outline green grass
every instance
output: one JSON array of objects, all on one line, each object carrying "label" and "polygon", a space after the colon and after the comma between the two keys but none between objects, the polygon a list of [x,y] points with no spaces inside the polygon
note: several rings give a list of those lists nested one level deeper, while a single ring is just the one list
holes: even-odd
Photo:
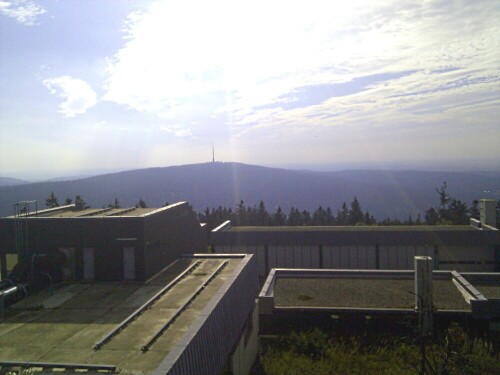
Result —
[{"label": "green grass", "polygon": [[[396,338],[391,341],[386,338],[372,339],[368,340],[364,337],[334,338],[317,329],[291,334],[280,339],[268,347],[261,359],[261,373],[268,375],[312,375],[385,374],[389,375],[410,374],[419,374],[421,353],[416,342],[410,338]],[[471,338],[458,326],[452,325],[443,337],[427,344],[426,348],[427,356],[426,374],[464,374],[500,374],[500,357],[494,353],[491,345],[483,340]]]}]

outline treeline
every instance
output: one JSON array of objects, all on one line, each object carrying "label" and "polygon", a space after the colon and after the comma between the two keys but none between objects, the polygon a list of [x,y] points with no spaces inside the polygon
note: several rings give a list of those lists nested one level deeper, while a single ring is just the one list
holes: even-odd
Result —
[{"label": "treeline", "polygon": [[[387,225],[468,225],[470,218],[479,219],[479,200],[474,200],[469,208],[465,203],[450,196],[447,192],[447,185],[445,181],[442,186],[436,190],[439,197],[439,208],[431,207],[426,211],[422,221],[419,213],[415,219],[410,215],[404,220],[386,218],[382,220],[377,220],[367,211],[363,211],[356,196],[348,206],[345,201],[339,210],[334,211],[329,207],[324,208],[320,206],[314,211],[292,207],[288,213],[284,212],[280,206],[273,212],[268,211],[264,202],[260,201],[259,205],[247,206],[243,200],[233,209],[220,206],[216,208],[206,208],[202,213],[198,213],[199,220],[207,224],[207,229],[211,230],[227,220],[231,220],[233,226],[320,226]],[[45,201],[47,208],[59,207],[59,202],[53,191]],[[74,201],[77,210],[82,210],[91,206],[78,194]],[[121,208],[117,197],[114,201],[109,203],[108,208]],[[136,208],[144,208],[148,207],[147,203],[141,198],[136,204]],[[72,198],[66,198],[64,205],[73,203]],[[497,201],[497,217],[500,209],[500,201]]]},{"label": "treeline", "polygon": [[[466,225],[470,223],[470,218],[479,219],[480,217],[479,204],[479,200],[474,200],[469,208],[466,203],[451,197],[447,192],[447,184],[445,180],[440,188],[436,188],[439,198],[439,208],[432,207],[425,211],[425,223],[428,225]],[[500,207],[500,200],[497,203],[497,222],[499,222],[498,218],[498,214]]]},{"label": "treeline", "polygon": [[[367,211],[363,211],[356,196],[349,206],[344,202],[341,208],[335,212],[328,206],[325,210],[321,205],[313,212],[292,207],[287,215],[279,206],[273,213],[268,212],[263,201],[257,206],[246,206],[242,199],[233,212],[232,208],[220,207],[211,209],[207,208],[199,216],[200,221],[207,223],[208,229],[211,230],[227,220],[231,220],[233,226],[326,226],[333,225],[342,226],[365,225],[468,225],[471,218],[479,219],[479,200],[474,200],[469,208],[466,203],[451,197],[447,192],[447,184],[445,181],[440,188],[436,188],[439,198],[439,208],[431,207],[425,211],[424,219],[418,214],[415,219],[410,215],[404,220],[386,218],[382,220],[377,220]],[[497,201],[497,222],[500,222],[498,215],[500,211],[500,201]]]},{"label": "treeline", "polygon": [[216,209],[206,208],[203,213],[198,214],[201,222],[205,222],[210,230],[216,227],[227,220],[231,220],[233,226],[319,226],[338,225],[342,226],[351,225],[408,225],[421,224],[420,216],[414,221],[411,216],[406,221],[386,219],[379,222],[367,211],[363,211],[356,196],[349,206],[344,202],[341,208],[334,212],[330,207],[323,208],[321,205],[313,212],[292,207],[288,213],[283,212],[282,208],[278,207],[274,212],[269,212],[266,208],[265,204],[262,200],[259,205],[247,206],[242,199],[233,212],[232,208],[228,208],[220,206]]},{"label": "treeline", "polygon": [[[50,196],[45,200],[45,204],[47,208],[53,208],[61,206],[58,199],[55,195],[54,192],[51,192]],[[87,209],[91,207],[80,195],[76,195],[74,202],[76,210],[80,210]],[[119,202],[118,198],[115,198],[114,202],[110,202],[107,207],[108,208],[121,208],[120,202]],[[137,208],[148,208],[147,204],[141,197],[135,206]],[[73,203],[73,201],[71,198],[67,197],[63,205],[69,205]],[[165,202],[165,206],[169,205]],[[106,208],[104,206],[101,208]]]}]

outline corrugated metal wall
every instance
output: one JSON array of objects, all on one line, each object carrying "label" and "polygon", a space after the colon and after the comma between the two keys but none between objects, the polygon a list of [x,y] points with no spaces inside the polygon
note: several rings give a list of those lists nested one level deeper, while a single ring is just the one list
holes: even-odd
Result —
[{"label": "corrugated metal wall", "polygon": [[256,255],[257,261],[257,271],[261,282],[272,268],[298,268],[321,269],[395,269],[404,270],[413,268],[413,258],[417,255],[431,256],[437,263],[437,255],[434,247],[416,246],[338,246],[326,245],[306,246],[280,245],[258,246],[237,246],[225,245],[216,247],[217,253],[251,253]]}]

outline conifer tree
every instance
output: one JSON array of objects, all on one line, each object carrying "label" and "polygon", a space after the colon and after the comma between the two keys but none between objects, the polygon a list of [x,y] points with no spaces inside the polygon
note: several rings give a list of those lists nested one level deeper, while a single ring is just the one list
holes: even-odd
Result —
[{"label": "conifer tree", "polygon": [[275,226],[281,226],[285,225],[286,221],[286,216],[284,215],[280,206],[279,205],[276,211],[272,216],[272,225]]},{"label": "conifer tree", "polygon": [[81,210],[86,209],[90,207],[84,199],[79,195],[78,194],[75,198],[75,209],[77,210]]},{"label": "conifer tree", "polygon": [[447,189],[447,185],[446,181],[444,181],[442,186],[438,190],[436,187],[436,190],[439,195],[440,206],[439,215],[440,219],[443,220],[447,219],[447,206],[451,199],[451,197],[447,194],[446,189]]},{"label": "conifer tree", "polygon": [[45,201],[45,203],[48,208],[52,208],[60,206],[58,200],[53,191],[52,191],[50,195]]},{"label": "conifer tree", "polygon": [[342,207],[340,211],[338,211],[337,220],[337,224],[340,225],[348,225],[349,213],[346,202],[343,202],[343,203]]},{"label": "conifer tree", "polygon": [[246,225],[246,209],[245,204],[243,200],[240,200],[240,203],[237,205],[235,213],[235,219],[234,221],[236,226],[241,226]]},{"label": "conifer tree", "polygon": [[327,207],[325,214],[325,225],[333,225],[335,222],[335,218],[330,207]]},{"label": "conifer tree", "polygon": [[311,217],[310,213],[306,210],[303,210],[302,213],[302,225],[307,226],[311,225]]},{"label": "conifer tree", "polygon": [[471,218],[478,219],[478,220],[480,219],[479,202],[477,199],[473,201],[469,211],[470,211],[470,214]]},{"label": "conifer tree", "polygon": [[426,211],[425,214],[425,220],[426,224],[431,225],[435,225],[438,223],[439,219],[439,215],[433,207],[432,207]]},{"label": "conifer tree", "polygon": [[354,199],[351,203],[351,209],[349,212],[349,224],[351,225],[355,225],[359,223],[362,223],[363,221],[364,216],[360,206],[359,202],[355,196]]},{"label": "conifer tree", "polygon": [[258,207],[257,212],[257,225],[262,226],[264,226],[268,224],[269,220],[269,214],[266,209],[263,201],[261,200]]},{"label": "conifer tree", "polygon": [[137,208],[146,208],[148,207],[145,201],[141,198],[137,204],[136,205]]},{"label": "conifer tree", "polygon": [[421,225],[422,224],[421,220],[421,216],[419,212],[415,221],[416,226],[417,225]]},{"label": "conifer tree", "polygon": [[313,226],[317,226],[324,225],[323,223],[324,217],[324,212],[321,206],[319,206],[317,210],[313,212],[312,219],[312,224]]},{"label": "conifer tree", "polygon": [[450,203],[447,212],[447,217],[453,225],[464,225],[468,224],[469,220],[469,213],[468,209],[467,204],[459,200],[453,199]]}]

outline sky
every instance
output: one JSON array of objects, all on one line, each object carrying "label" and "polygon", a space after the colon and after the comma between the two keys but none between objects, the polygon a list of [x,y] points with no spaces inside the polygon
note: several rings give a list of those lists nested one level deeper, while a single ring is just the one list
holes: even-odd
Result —
[{"label": "sky", "polygon": [[403,168],[500,169],[500,1],[434,1],[313,1],[252,1],[10,0],[0,0],[0,176],[27,178],[53,177],[96,171],[118,170],[210,162],[214,144],[216,160],[271,166],[319,169],[396,167]]}]

